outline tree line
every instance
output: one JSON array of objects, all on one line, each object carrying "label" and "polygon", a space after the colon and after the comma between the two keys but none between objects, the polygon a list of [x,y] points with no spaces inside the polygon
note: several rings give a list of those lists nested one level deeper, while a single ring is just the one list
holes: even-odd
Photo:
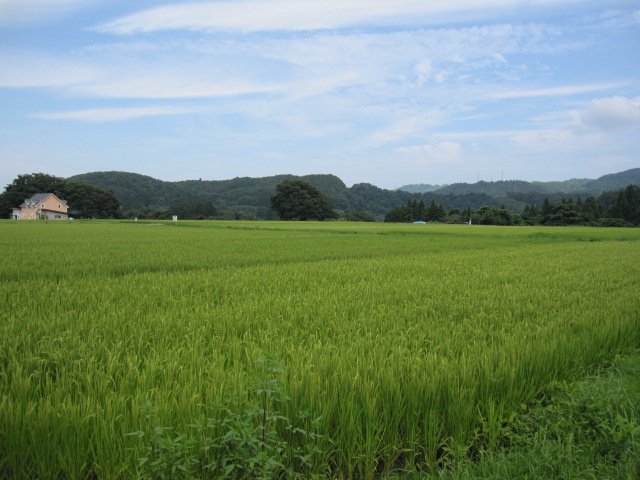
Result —
[{"label": "tree line", "polygon": [[436,204],[433,200],[428,207],[423,200],[408,199],[407,204],[392,209],[385,217],[385,222],[414,222],[419,221],[453,223],[469,223],[487,225],[537,225],[560,226],[578,225],[589,226],[640,226],[640,186],[630,185],[616,192],[605,192],[597,198],[590,196],[583,200],[579,198],[575,200],[571,198],[554,201],[545,198],[540,206],[528,203],[521,214],[514,214],[504,207],[484,206],[476,210],[469,208],[462,210],[455,208],[446,213],[442,204]]}]

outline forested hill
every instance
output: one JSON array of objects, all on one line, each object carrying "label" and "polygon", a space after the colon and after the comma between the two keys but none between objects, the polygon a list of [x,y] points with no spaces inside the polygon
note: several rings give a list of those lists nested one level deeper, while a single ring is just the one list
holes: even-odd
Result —
[{"label": "forested hill", "polygon": [[466,183],[457,183],[437,188],[431,185],[409,185],[400,187],[400,190],[416,193],[423,192],[433,192],[439,194],[453,194],[458,195],[476,193],[482,193],[494,197],[514,197],[513,194],[526,193],[551,194],[574,194],[578,193],[596,196],[605,191],[619,190],[631,184],[640,185],[640,167],[618,173],[605,175],[597,179],[572,179],[564,181],[538,182],[529,182],[517,180],[497,181],[481,181],[472,184]]},{"label": "forested hill", "polygon": [[[68,181],[85,183],[110,189],[122,204],[122,211],[127,215],[145,215],[152,211],[167,209],[180,205],[202,202],[215,207],[219,217],[243,219],[264,219],[275,218],[275,214],[270,209],[270,197],[275,191],[276,185],[286,179],[301,179],[310,183],[331,199],[336,209],[342,212],[365,212],[381,220],[392,209],[404,204],[411,198],[424,201],[428,205],[432,202],[442,205],[447,212],[455,208],[462,210],[468,208],[475,210],[484,206],[505,207],[513,213],[521,213],[527,204],[537,204],[541,206],[545,197],[557,202],[566,195],[573,198],[586,197],[599,191],[620,189],[629,184],[640,184],[640,168],[618,174],[608,175],[596,180],[581,181],[582,191],[572,190],[570,196],[559,189],[548,188],[545,193],[532,187],[542,182],[482,182],[472,185],[480,189],[451,189],[447,187],[434,192],[412,193],[400,190],[386,190],[367,183],[356,184],[349,188],[335,175],[309,175],[305,176],[281,175],[259,178],[242,177],[229,180],[193,180],[169,182],[134,173],[112,171],[87,173],[70,177]],[[546,182],[566,185],[568,182]]]},{"label": "forested hill", "polygon": [[281,175],[259,178],[242,177],[229,180],[192,180],[169,182],[134,173],[112,171],[87,173],[70,177],[69,181],[82,182],[111,189],[122,204],[123,211],[146,209],[161,209],[189,202],[204,202],[211,203],[220,209],[243,207],[249,207],[269,210],[269,197],[274,193],[276,185],[286,179],[302,179],[312,184],[333,200],[335,207],[344,210],[349,208],[349,190],[338,177],[331,175],[310,175],[299,177],[292,175]]},{"label": "forested hill", "polygon": [[274,213],[270,211],[270,197],[274,192],[277,184],[286,179],[302,179],[317,187],[322,193],[331,199],[336,209],[343,212],[366,212],[380,219],[392,209],[406,203],[409,198],[417,198],[429,203],[433,201],[443,204],[445,208],[479,208],[486,205],[498,207],[504,204],[515,211],[521,211],[525,204],[512,199],[494,199],[485,194],[455,195],[437,195],[430,193],[413,195],[407,192],[387,190],[366,183],[356,184],[349,188],[335,175],[309,175],[305,176],[283,175],[259,178],[244,177],[218,181],[194,180],[171,182],[162,181],[151,177],[134,173],[109,171],[88,173],[70,177],[68,181],[81,182],[110,189],[122,203],[122,212],[132,214],[153,210],[167,209],[176,205],[195,202],[205,202],[214,205],[219,212],[228,212],[231,218],[274,218]]}]

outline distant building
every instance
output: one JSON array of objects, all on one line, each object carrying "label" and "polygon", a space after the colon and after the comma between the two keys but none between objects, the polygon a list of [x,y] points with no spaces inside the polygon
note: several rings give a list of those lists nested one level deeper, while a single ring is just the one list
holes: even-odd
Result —
[{"label": "distant building", "polygon": [[37,219],[58,220],[68,220],[68,207],[66,201],[59,199],[54,193],[38,193],[27,199],[21,204],[19,208],[13,208],[11,218],[16,219],[33,220]]}]

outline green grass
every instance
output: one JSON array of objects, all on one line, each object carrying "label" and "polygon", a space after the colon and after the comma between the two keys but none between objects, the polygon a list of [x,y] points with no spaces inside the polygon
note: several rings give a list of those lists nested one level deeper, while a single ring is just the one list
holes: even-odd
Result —
[{"label": "green grass", "polygon": [[479,452],[471,459],[467,457],[453,459],[449,467],[431,476],[407,475],[396,478],[464,480],[483,479],[507,479],[511,480],[538,479],[620,479],[633,480],[640,477],[640,356],[639,352],[634,355],[617,358],[612,364],[575,382],[560,382],[554,385],[531,405],[522,405],[520,414],[514,415],[500,433],[502,440],[497,448]]},{"label": "green grass", "polygon": [[[152,403],[157,409],[155,421],[177,435],[190,433],[190,424],[211,414],[211,407],[230,392],[247,392],[256,373],[255,360],[277,349],[287,373],[278,381],[290,399],[279,407],[295,428],[311,431],[311,419],[319,416],[316,470],[343,478],[367,478],[407,468],[436,472],[456,453],[499,447],[504,440],[503,424],[521,405],[532,402],[554,381],[564,381],[640,344],[640,229],[619,229],[504,227],[332,223],[230,222],[71,222],[0,222],[0,471],[6,478],[137,478],[143,439],[126,434],[141,431],[146,421],[139,408]],[[279,436],[295,447],[297,439],[283,430]]]}]

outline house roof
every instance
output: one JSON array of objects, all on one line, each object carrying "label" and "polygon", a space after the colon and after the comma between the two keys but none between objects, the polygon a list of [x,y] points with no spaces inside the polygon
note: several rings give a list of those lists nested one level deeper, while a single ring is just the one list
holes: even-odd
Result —
[{"label": "house roof", "polygon": [[55,195],[52,193],[38,193],[36,194],[35,194],[30,198],[26,200],[30,201],[39,202],[49,197],[50,196]]},{"label": "house roof", "polygon": [[[26,207],[28,203],[39,203],[51,196],[58,198],[55,194],[51,193],[36,193],[31,197],[25,200],[20,206],[21,207]],[[58,199],[62,202],[66,204],[67,202],[64,200]]]}]

